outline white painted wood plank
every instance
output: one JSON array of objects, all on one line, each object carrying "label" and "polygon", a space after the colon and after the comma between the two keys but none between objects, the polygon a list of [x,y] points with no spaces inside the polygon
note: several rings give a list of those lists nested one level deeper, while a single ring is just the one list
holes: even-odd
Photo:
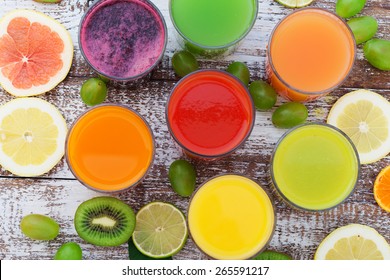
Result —
[{"label": "white painted wood plank", "polygon": [[[0,242],[0,259],[52,259],[57,249],[62,243],[72,241],[79,243],[84,251],[84,259],[128,259],[126,244],[114,248],[100,247],[88,244],[79,238],[74,228],[73,221],[74,214],[79,204],[85,200],[102,195],[86,188],[76,181],[72,180],[39,180],[7,179],[1,178],[0,183],[0,206],[3,211],[0,212],[0,218],[2,222],[0,226],[1,235]],[[337,227],[351,223],[362,223],[376,228],[386,239],[390,241],[390,216],[378,207],[372,199],[359,199],[355,196],[364,197],[364,189],[360,187],[356,193],[340,206],[330,211],[316,213],[293,210],[288,207],[273,194],[272,195],[276,205],[277,221],[275,233],[268,248],[291,254],[296,259],[312,259],[317,246],[327,234]],[[187,213],[188,199],[182,198],[167,190],[164,183],[160,186],[157,179],[153,184],[140,186],[115,196],[129,204],[136,211],[146,203],[157,200],[170,201]],[[59,223],[61,228],[59,236],[54,241],[33,241],[24,236],[19,229],[19,224],[22,217],[31,213],[38,213],[47,215],[55,219]],[[190,238],[184,249],[174,259],[202,259],[206,258],[196,247]]]},{"label": "white painted wood plank", "polygon": [[[272,0],[266,0],[264,1],[259,1],[259,10],[257,20],[252,30],[241,43],[233,54],[223,58],[219,58],[217,64],[207,61],[212,67],[218,67],[218,65],[227,65],[223,62],[228,62],[236,60],[246,62],[253,71],[254,78],[264,77],[265,52],[270,33],[278,21],[284,16],[290,13],[292,10],[284,7]],[[63,1],[59,4],[43,4],[35,2],[31,0],[0,0],[0,17],[4,14],[16,8],[33,9],[43,12],[51,16],[63,24],[69,31],[73,40],[75,48],[75,56],[73,66],[70,73],[71,76],[76,76],[91,75],[91,72],[84,61],[80,53],[78,43],[78,29],[81,18],[88,6],[95,1],[79,0],[73,0]],[[370,66],[365,61],[360,47],[358,48],[357,65],[354,74],[369,83],[371,81],[374,88],[390,88],[390,73],[377,70]],[[388,23],[390,20],[390,6],[389,1],[381,0],[373,0],[368,2],[365,8],[362,12],[362,15],[372,15],[378,19],[379,26],[377,36],[375,37],[389,39],[390,27]],[[167,47],[163,61],[166,63],[161,69],[165,73],[170,65],[169,61],[175,50],[181,49],[176,42],[174,29],[169,14],[169,0],[153,0],[152,2],[159,8],[165,19],[167,25],[169,37]],[[315,0],[312,6],[324,8],[334,11],[335,2],[328,0]],[[351,86],[359,87],[360,80],[349,80],[345,83]],[[378,79],[378,75],[385,77],[382,80]],[[172,74],[164,77],[165,78],[174,76]]]}]

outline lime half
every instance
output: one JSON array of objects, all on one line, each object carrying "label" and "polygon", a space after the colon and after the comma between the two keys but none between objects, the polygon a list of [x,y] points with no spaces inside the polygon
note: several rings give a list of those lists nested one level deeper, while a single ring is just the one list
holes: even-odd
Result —
[{"label": "lime half", "polygon": [[279,3],[286,7],[293,8],[298,8],[306,6],[312,3],[314,1],[312,0],[275,0]]},{"label": "lime half", "polygon": [[179,252],[185,244],[188,236],[188,231],[184,214],[177,208],[171,204],[160,202],[152,202],[140,209],[136,216],[136,227],[133,236],[133,240],[134,244],[141,253],[153,258],[165,258],[173,255]]}]

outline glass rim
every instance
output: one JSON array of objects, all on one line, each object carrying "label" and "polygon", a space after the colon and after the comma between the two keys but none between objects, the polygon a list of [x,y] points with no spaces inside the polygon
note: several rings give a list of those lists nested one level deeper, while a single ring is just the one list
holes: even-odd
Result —
[{"label": "glass rim", "polygon": [[[171,90],[166,103],[165,108],[165,114],[166,122],[168,127],[168,131],[175,141],[184,151],[188,152],[193,155],[200,158],[211,159],[215,159],[229,155],[238,149],[244,144],[251,134],[253,130],[255,122],[256,114],[254,103],[249,91],[248,87],[246,87],[242,81],[235,76],[225,71],[220,70],[216,69],[202,69],[190,73],[185,76],[178,81]],[[218,73],[223,74],[239,83],[245,91],[247,93],[250,105],[252,111],[250,123],[248,126],[249,129],[239,142],[231,149],[227,151],[220,154],[211,155],[203,154],[197,152],[192,150],[185,146],[179,141],[174,132],[170,123],[169,118],[169,107],[171,99],[177,87],[182,83],[191,77],[205,72],[214,72]]]},{"label": "glass rim", "polygon": [[[266,49],[266,55],[268,64],[271,68],[273,72],[280,82],[288,88],[303,95],[314,96],[327,94],[333,91],[339,87],[345,82],[352,72],[355,62],[356,62],[357,52],[356,40],[355,39],[352,31],[348,24],[345,21],[345,20],[336,14],[326,9],[317,7],[303,7],[305,8],[300,8],[283,17],[276,25],[273,29],[270,35],[268,42],[268,46]],[[272,44],[272,40],[276,31],[281,24],[287,19],[294,14],[302,12],[307,10],[321,11],[328,14],[332,16],[342,24],[347,29],[353,44],[353,55],[351,61],[351,65],[344,77],[334,85],[329,88],[317,91],[308,91],[302,90],[292,86],[284,80],[276,70],[272,60],[271,49]]]},{"label": "glass rim", "polygon": [[236,44],[245,38],[252,29],[257,19],[257,18],[259,7],[258,1],[253,1],[255,5],[254,13],[253,18],[250,24],[243,34],[238,38],[233,41],[223,45],[213,46],[209,46],[198,43],[189,38],[181,32],[174,19],[172,11],[172,1],[175,1],[173,0],[169,0],[169,13],[171,21],[175,29],[182,38],[197,47],[208,50],[218,50],[228,48],[235,45]]},{"label": "glass rim", "polygon": [[151,72],[161,61],[165,53],[166,48],[168,39],[168,32],[165,20],[161,12],[156,5],[149,0],[121,0],[127,2],[140,2],[145,4],[152,8],[152,10],[156,12],[158,16],[162,23],[164,32],[164,41],[163,46],[161,52],[159,56],[153,64],[144,71],[134,76],[128,77],[118,77],[106,74],[99,70],[90,62],[85,53],[81,41],[81,32],[83,25],[83,23],[87,15],[97,6],[101,3],[108,1],[106,0],[99,0],[91,4],[81,18],[78,30],[78,42],[80,51],[84,59],[92,70],[96,72],[100,75],[114,81],[122,82],[133,81],[137,80],[145,76]]},{"label": "glass rim", "polygon": [[[155,138],[152,130],[149,124],[144,117],[140,115],[137,111],[127,106],[119,104],[109,103],[105,103],[103,104],[97,105],[85,111],[76,118],[71,125],[67,132],[65,143],[65,159],[70,171],[74,176],[77,180],[79,182],[86,187],[91,190],[96,191],[102,193],[108,193],[112,194],[121,192],[127,190],[140,184],[150,171],[153,165],[155,159],[156,147]],[[130,185],[120,189],[110,190],[103,190],[92,186],[83,181],[77,173],[73,169],[72,165],[70,161],[68,149],[68,143],[74,128],[82,118],[83,118],[91,112],[98,109],[103,107],[112,107],[121,108],[131,112],[141,119],[145,125],[150,134],[152,142],[152,150],[150,162],[146,170],[142,176],[135,182]]]},{"label": "glass rim", "polygon": [[204,252],[198,245],[192,235],[189,224],[189,220],[190,208],[193,200],[198,191],[208,183],[213,180],[220,177],[228,176],[232,175],[247,179],[255,183],[260,189],[264,191],[268,198],[270,202],[273,215],[273,223],[271,231],[267,241],[261,249],[256,253],[248,258],[247,260],[251,259],[260,253],[264,251],[271,241],[275,233],[277,220],[277,213],[275,209],[275,204],[271,196],[269,191],[267,190],[260,184],[249,176],[237,173],[231,172],[229,173],[224,173],[213,176],[207,179],[195,189],[195,191],[191,194],[187,208],[187,217],[186,221],[189,235],[193,241],[196,247],[205,255],[209,258],[215,260],[217,259]]},{"label": "glass rim", "polygon": [[[354,192],[358,184],[359,179],[361,174],[361,167],[359,155],[357,149],[351,139],[343,131],[336,127],[330,124],[326,123],[314,122],[309,123],[305,123],[294,127],[290,129],[281,136],[275,145],[270,158],[270,166],[269,171],[272,185],[277,192],[287,204],[293,208],[310,212],[322,212],[330,210],[335,208],[345,202]],[[337,204],[321,209],[316,209],[306,208],[295,203],[288,199],[280,189],[276,181],[274,173],[274,161],[275,155],[279,146],[288,135],[296,130],[306,126],[320,126],[327,127],[344,137],[350,145],[354,154],[356,159],[357,171],[355,182],[349,193],[339,202]]]}]

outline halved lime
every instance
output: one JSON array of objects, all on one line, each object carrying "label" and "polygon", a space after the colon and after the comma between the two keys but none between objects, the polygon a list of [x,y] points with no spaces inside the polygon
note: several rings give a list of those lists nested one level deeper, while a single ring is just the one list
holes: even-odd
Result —
[{"label": "halved lime", "polygon": [[279,3],[286,7],[293,8],[298,8],[306,6],[312,3],[314,1],[312,0],[275,0]]},{"label": "halved lime", "polygon": [[136,227],[132,237],[134,244],[141,253],[153,258],[165,258],[176,254],[182,249],[186,242],[188,235],[188,230],[184,214],[177,208],[171,204],[160,202],[151,202],[140,209],[136,216]]}]

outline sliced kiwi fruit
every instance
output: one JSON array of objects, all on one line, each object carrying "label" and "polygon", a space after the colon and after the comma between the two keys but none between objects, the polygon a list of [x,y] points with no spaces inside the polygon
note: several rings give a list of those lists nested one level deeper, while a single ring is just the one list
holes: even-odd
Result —
[{"label": "sliced kiwi fruit", "polygon": [[76,211],[74,220],[75,228],[79,236],[87,242],[99,246],[118,246],[128,241],[134,230],[136,221],[134,212],[131,207],[115,197],[95,197],[80,204]]},{"label": "sliced kiwi fruit", "polygon": [[267,250],[263,252],[254,257],[253,260],[292,260],[292,257],[286,254],[270,250]]}]

